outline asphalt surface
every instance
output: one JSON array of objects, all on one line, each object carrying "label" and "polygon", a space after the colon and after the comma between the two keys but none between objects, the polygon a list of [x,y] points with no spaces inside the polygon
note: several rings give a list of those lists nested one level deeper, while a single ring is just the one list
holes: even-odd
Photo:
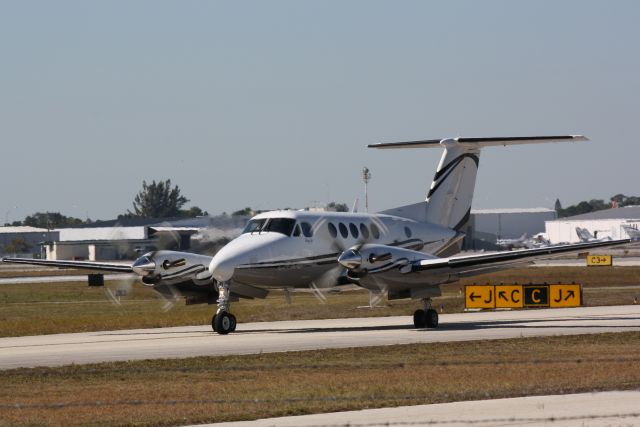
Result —
[{"label": "asphalt surface", "polygon": [[94,362],[245,354],[401,344],[500,339],[521,337],[598,333],[640,330],[640,305],[593,307],[520,311],[478,312],[440,315],[440,326],[436,329],[414,329],[410,316],[251,323],[238,324],[237,332],[224,336],[213,333],[209,325],[199,326],[96,332],[4,338],[0,338],[0,369],[90,363]]},{"label": "asphalt surface", "polygon": [[605,426],[633,426],[640,425],[640,391],[609,392],[526,397],[490,400],[472,401],[376,409],[265,419],[247,422],[210,424],[217,427],[228,427],[245,426],[249,427],[290,426],[310,427],[331,426],[437,426],[458,427],[469,426],[482,427],[505,426],[551,426],[574,427]]}]

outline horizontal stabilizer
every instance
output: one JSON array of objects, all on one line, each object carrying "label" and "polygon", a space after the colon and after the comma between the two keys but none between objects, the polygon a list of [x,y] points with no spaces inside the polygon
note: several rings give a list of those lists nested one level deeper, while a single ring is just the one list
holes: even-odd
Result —
[{"label": "horizontal stabilizer", "polygon": [[387,149],[404,148],[440,148],[442,143],[446,141],[454,141],[460,144],[466,144],[480,148],[482,147],[514,145],[538,143],[551,142],[569,142],[586,141],[589,139],[582,135],[566,135],[562,136],[541,136],[519,137],[500,137],[478,138],[465,138],[465,137],[411,141],[371,144],[367,146],[370,148]]}]

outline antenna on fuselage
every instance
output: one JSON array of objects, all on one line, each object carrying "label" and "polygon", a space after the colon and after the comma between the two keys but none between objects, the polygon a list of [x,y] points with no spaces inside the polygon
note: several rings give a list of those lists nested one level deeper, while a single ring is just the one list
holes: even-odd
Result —
[{"label": "antenna on fuselage", "polygon": [[368,212],[368,183],[371,179],[372,176],[370,170],[365,166],[362,171],[362,179],[364,183],[365,187],[365,212],[369,213]]}]

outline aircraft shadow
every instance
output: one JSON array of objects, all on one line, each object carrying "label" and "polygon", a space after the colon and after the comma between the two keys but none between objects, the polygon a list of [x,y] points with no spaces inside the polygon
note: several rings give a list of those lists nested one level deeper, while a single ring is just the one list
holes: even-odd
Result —
[{"label": "aircraft shadow", "polygon": [[[503,320],[489,321],[441,323],[436,329],[418,329],[413,325],[409,324],[403,325],[359,326],[329,327],[303,328],[297,329],[261,329],[239,330],[235,332],[236,334],[243,333],[280,333],[285,334],[308,333],[345,332],[356,332],[402,330],[413,330],[421,332],[447,332],[492,329],[595,329],[603,328],[616,329],[622,329],[630,327],[625,325],[609,325],[605,323],[601,324],[582,325],[548,324],[544,325],[543,323],[554,321],[553,319],[528,319],[526,320]],[[599,320],[603,322],[636,320],[639,318],[621,317],[615,317],[599,317],[596,319],[585,319],[579,318],[567,319],[564,321],[590,320]],[[558,323],[563,321],[556,320]]]}]

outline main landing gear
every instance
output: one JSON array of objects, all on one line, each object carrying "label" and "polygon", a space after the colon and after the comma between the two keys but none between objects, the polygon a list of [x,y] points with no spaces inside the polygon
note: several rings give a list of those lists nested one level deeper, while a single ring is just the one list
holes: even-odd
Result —
[{"label": "main landing gear", "polygon": [[225,335],[236,330],[236,317],[228,312],[230,304],[229,301],[230,297],[229,286],[228,282],[225,282],[218,284],[219,297],[217,301],[218,307],[216,314],[212,318],[211,322],[213,330],[219,334]]},{"label": "main landing gear", "polygon": [[414,312],[413,318],[414,324],[416,328],[437,328],[439,320],[437,311],[431,307],[431,298],[425,298],[421,300],[423,301],[424,309],[419,309]]}]

